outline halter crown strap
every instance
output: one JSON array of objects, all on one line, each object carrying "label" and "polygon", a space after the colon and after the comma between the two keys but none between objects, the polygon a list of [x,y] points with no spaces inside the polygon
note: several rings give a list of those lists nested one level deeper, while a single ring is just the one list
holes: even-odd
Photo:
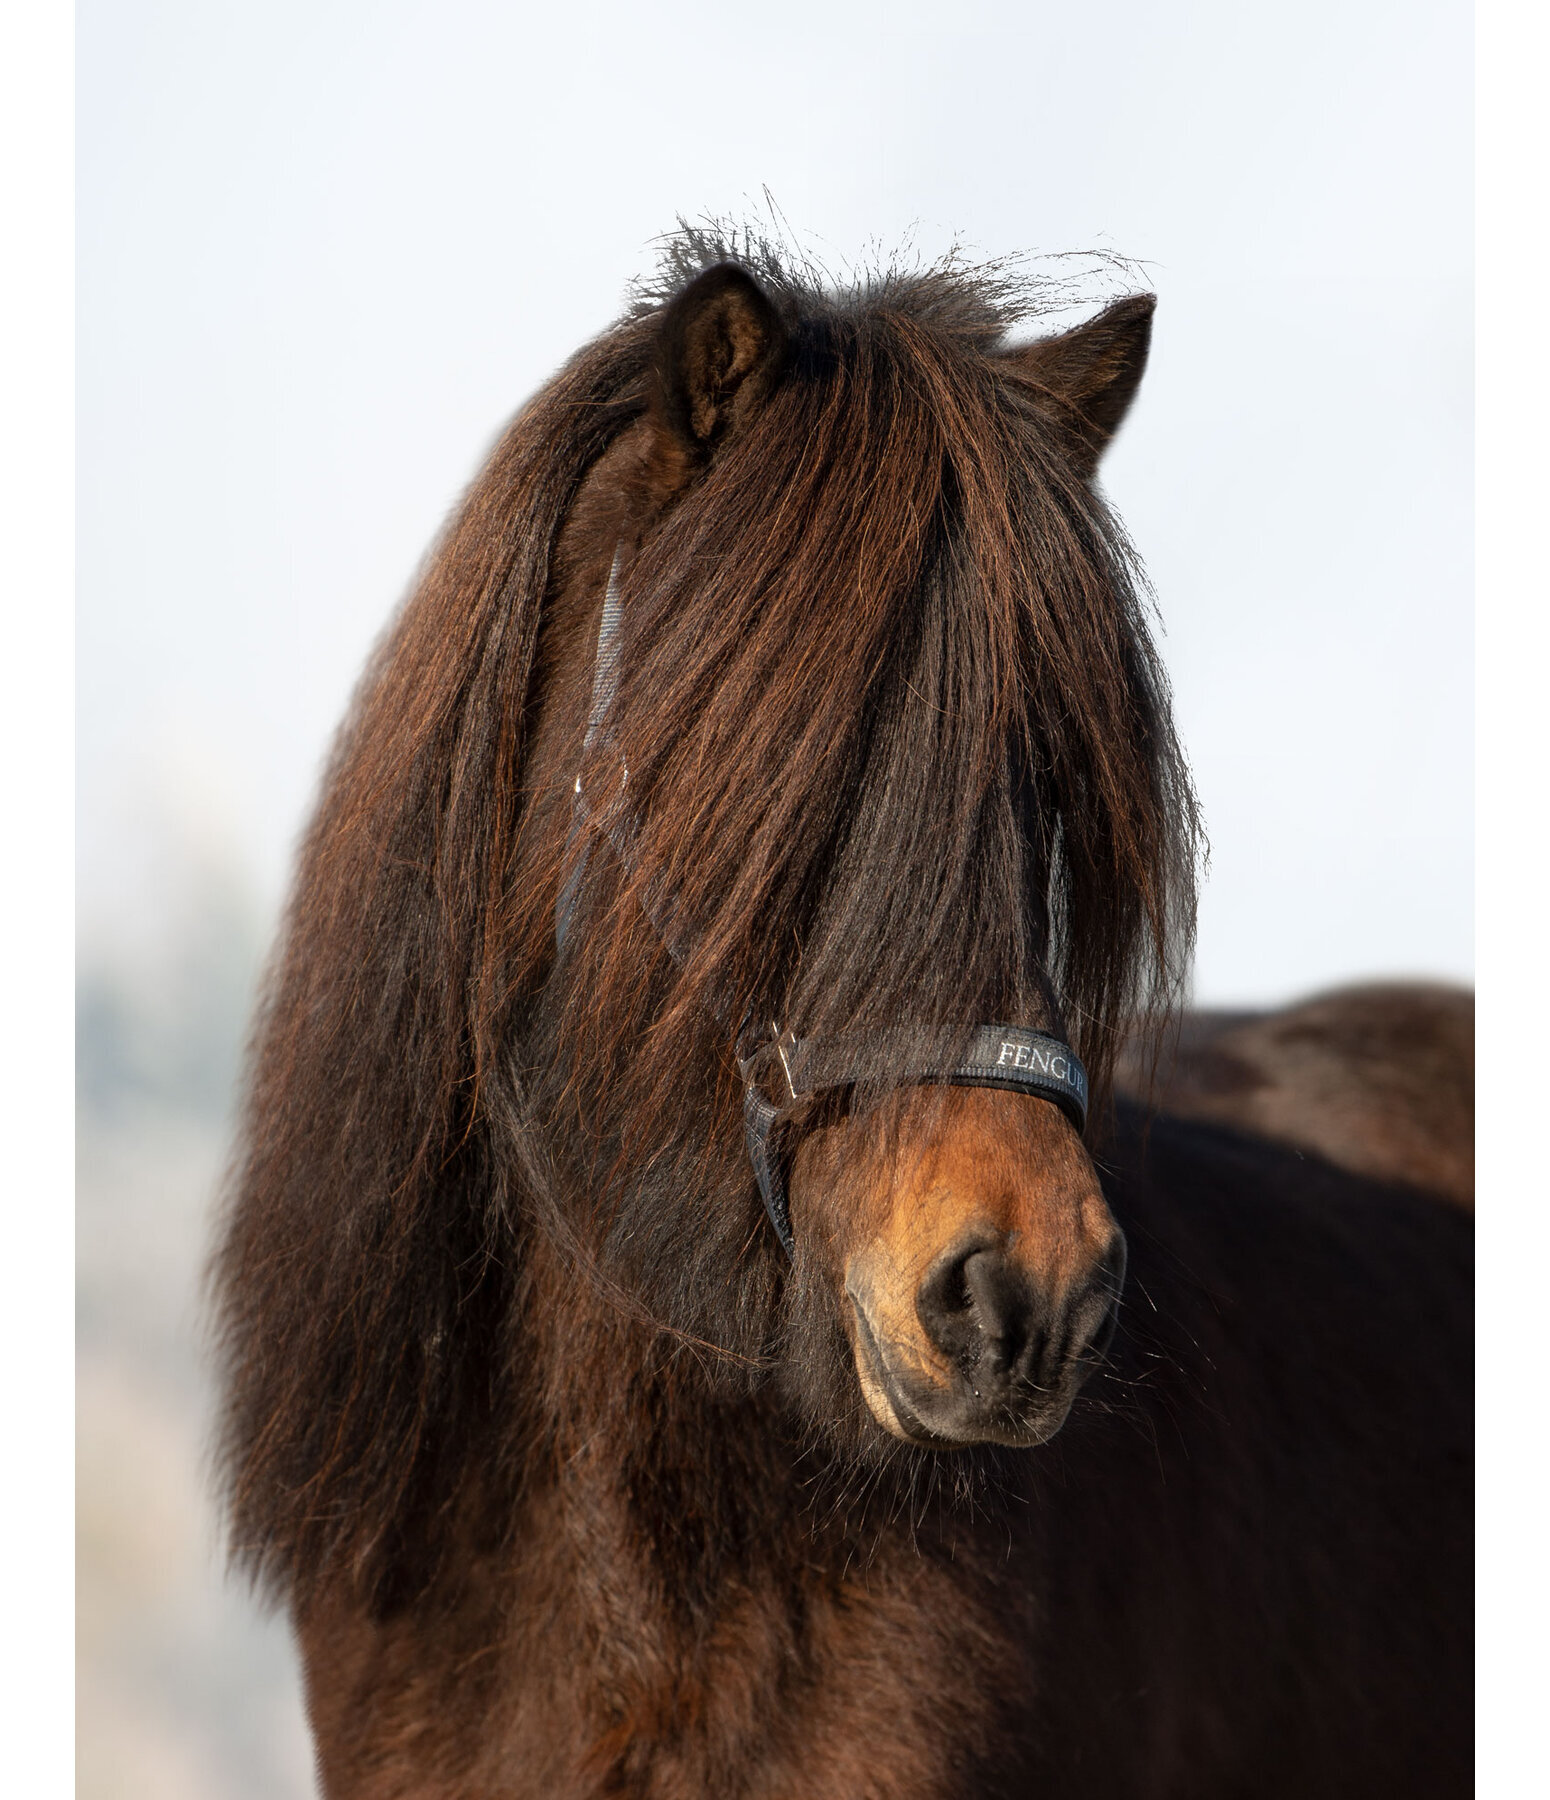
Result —
[{"label": "halter crown strap", "polygon": [[[1084,1129],[1088,1100],[1088,1074],[1070,1046],[1054,1034],[1017,1026],[981,1025],[955,1063],[921,1058],[913,1035],[901,1029],[802,1039],[774,1025],[763,1036],[746,1030],[738,1037],[738,1065],[744,1081],[744,1127],[747,1152],[769,1219],[789,1258],[795,1255],[782,1157],[773,1138],[810,1096],[855,1083],[882,1067],[891,1086],[940,1084],[997,1088],[1045,1099],[1059,1106],[1079,1133]],[[580,896],[590,844],[576,842],[593,816],[626,870],[634,865],[634,822],[624,798],[630,771],[621,753],[619,786],[597,815],[583,792],[583,774],[576,774],[567,847],[569,870],[556,901],[556,949],[564,949]],[[615,550],[600,620],[582,761],[606,731],[606,717],[617,689],[620,622],[620,552]],[[674,895],[650,893],[644,904],[646,915],[675,962],[683,966],[689,949],[674,928]],[[773,1098],[764,1090],[767,1079],[777,1089]]]},{"label": "halter crown strap", "polygon": [[[616,549],[610,570],[600,621],[594,664],[594,677],[582,753],[583,761],[600,736],[617,687],[619,635],[622,612],[619,588],[620,552]],[[590,844],[576,842],[592,812],[583,792],[583,776],[579,770],[574,781],[572,816],[566,845],[569,870],[556,900],[556,947],[563,950],[574,916],[586,870]],[[627,859],[628,838],[627,819],[620,817],[617,802],[609,807],[603,826],[620,859]],[[621,762],[621,793],[628,780],[628,767]]]}]

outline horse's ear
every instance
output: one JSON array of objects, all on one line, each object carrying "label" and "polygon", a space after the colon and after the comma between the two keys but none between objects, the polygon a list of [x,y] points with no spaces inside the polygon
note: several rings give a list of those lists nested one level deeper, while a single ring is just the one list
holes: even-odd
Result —
[{"label": "horse's ear", "polygon": [[789,337],[776,307],[755,280],[738,265],[724,262],[701,273],[667,307],[661,326],[655,362],[656,400],[662,421],[690,449],[703,452],[751,414],[769,393],[785,361]]},{"label": "horse's ear", "polygon": [[1082,475],[1091,475],[1130,407],[1148,360],[1155,295],[1145,294],[1121,299],[1091,320],[1067,332],[1039,340],[1007,353],[1003,360],[1042,393],[1046,407],[1065,429]]}]

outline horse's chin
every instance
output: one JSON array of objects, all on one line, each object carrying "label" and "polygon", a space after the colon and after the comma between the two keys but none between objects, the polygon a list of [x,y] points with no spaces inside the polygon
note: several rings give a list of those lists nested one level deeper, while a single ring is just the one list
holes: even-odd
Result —
[{"label": "horse's chin", "polygon": [[850,1297],[855,1322],[854,1356],[857,1379],[872,1416],[890,1435],[914,1446],[939,1450],[965,1449],[984,1443],[1026,1448],[1046,1443],[1059,1431],[1069,1413],[1075,1390],[1044,1399],[1031,1408],[1000,1407],[991,1412],[976,1408],[971,1414],[952,1404],[953,1397],[931,1384],[924,1399],[911,1396],[910,1387],[920,1387],[891,1366],[861,1301],[853,1292]]}]

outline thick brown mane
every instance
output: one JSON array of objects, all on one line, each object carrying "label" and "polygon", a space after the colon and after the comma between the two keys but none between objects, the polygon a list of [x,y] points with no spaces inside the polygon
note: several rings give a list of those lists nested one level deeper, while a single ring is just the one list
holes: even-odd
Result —
[{"label": "thick brown mane", "polygon": [[509,1301],[509,1219],[520,1177],[489,1155],[474,1103],[497,969],[488,933],[519,819],[524,707],[553,542],[581,477],[630,413],[619,401],[642,377],[650,331],[638,324],[581,353],[507,430],[365,676],[323,781],[259,1021],[228,1226],[214,1266],[220,1348],[228,1375],[223,1445],[235,1553],[256,1575],[302,1584],[335,1557],[349,1566],[392,1554],[444,1456],[492,1405],[486,1374],[472,1364],[472,1334],[496,1329]]},{"label": "thick brown mane", "polygon": [[[550,1428],[517,1342],[531,1233],[563,1234],[577,1167],[622,1170],[612,1224],[644,1300],[665,1326],[710,1334],[754,1363],[776,1344],[769,1257],[740,1151],[726,1022],[750,1003],[817,1033],[876,1020],[954,1034],[980,1019],[1060,1016],[1103,1091],[1121,1029],[1174,996],[1193,920],[1195,808],[1143,617],[1143,586],[1123,534],[1066,452],[1077,424],[1002,351],[1032,302],[1004,278],[951,265],[825,294],[810,274],[763,258],[757,272],[790,331],[791,361],[770,401],[634,556],[626,581],[623,677],[610,719],[639,833],[629,872],[594,845],[583,927],[556,970],[553,899],[571,847],[529,757],[560,534],[587,473],[648,405],[659,311],[684,278],[727,255],[725,242],[691,235],[675,244],[672,282],[575,360],[514,420],[365,677],[310,831],[259,1031],[230,1219],[215,1271],[228,1398],[223,1444],[236,1547],[250,1569],[295,1594],[331,1565],[384,1580],[413,1565],[479,1444],[485,1480],[521,1486],[524,1445]],[[680,970],[646,920],[666,895],[691,951]]]}]

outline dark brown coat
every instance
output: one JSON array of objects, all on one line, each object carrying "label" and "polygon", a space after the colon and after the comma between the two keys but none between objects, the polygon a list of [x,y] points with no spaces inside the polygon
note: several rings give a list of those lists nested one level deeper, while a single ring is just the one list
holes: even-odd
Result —
[{"label": "dark brown coat", "polygon": [[1474,1001],[1469,991],[1438,984],[1384,983],[1338,989],[1276,1012],[1193,1012],[1170,1034],[1157,1068],[1144,1047],[1132,1048],[1122,1060],[1118,1077],[1123,1091],[1181,1117],[1207,1120],[1281,1142],[1371,1178],[1407,1183],[1472,1208],[1474,1200]]}]

